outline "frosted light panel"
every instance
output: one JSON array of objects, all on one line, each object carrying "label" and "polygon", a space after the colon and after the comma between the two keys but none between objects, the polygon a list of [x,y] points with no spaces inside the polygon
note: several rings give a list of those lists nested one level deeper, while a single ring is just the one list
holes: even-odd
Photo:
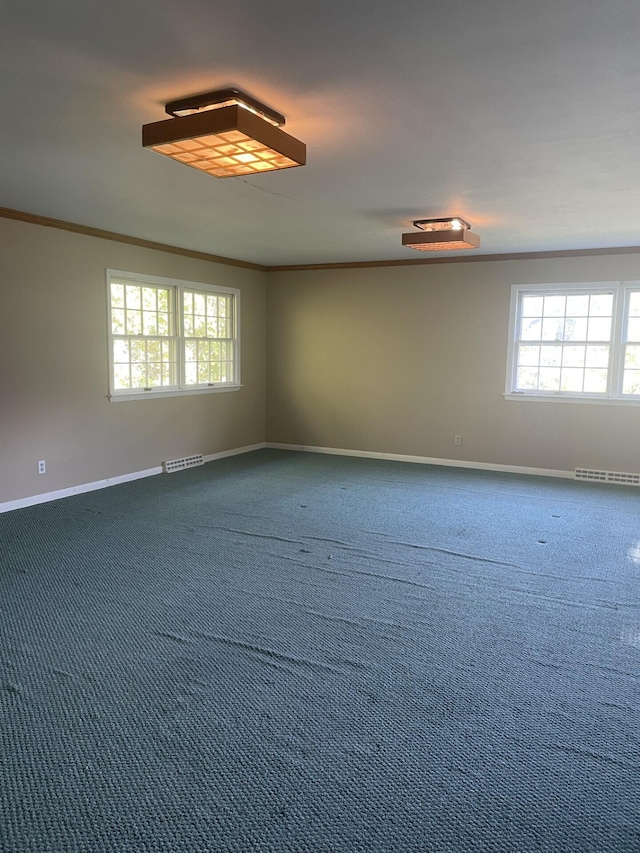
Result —
[{"label": "frosted light panel", "polygon": [[252,174],[298,166],[297,162],[239,131],[233,129],[231,132],[153,146],[152,150],[170,157],[175,160],[217,177],[229,177]]}]

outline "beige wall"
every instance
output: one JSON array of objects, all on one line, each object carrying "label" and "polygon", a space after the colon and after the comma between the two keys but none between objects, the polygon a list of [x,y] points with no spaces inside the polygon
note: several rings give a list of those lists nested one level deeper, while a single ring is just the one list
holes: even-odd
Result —
[{"label": "beige wall", "polygon": [[[504,397],[510,292],[511,284],[529,283],[640,279],[640,254],[577,258],[527,260],[362,269],[272,273],[268,275],[267,441],[471,461],[481,463],[571,471],[576,467],[594,467],[620,471],[640,472],[640,406],[505,401]],[[454,447],[454,434],[462,435],[462,446]]]},{"label": "beige wall", "polygon": [[[0,219],[0,464],[0,503],[157,467],[163,460],[199,452],[209,454],[265,441],[265,273],[193,259],[30,224]],[[107,346],[105,269],[109,268],[241,288],[242,332],[242,389],[236,392],[111,403],[107,399]],[[37,460],[46,459],[47,475],[37,476]]]},{"label": "beige wall", "polygon": [[[580,466],[640,472],[640,406],[504,401],[510,284],[640,279],[640,254],[573,258],[265,274],[0,218],[0,503],[157,467],[165,459],[197,452],[211,454],[264,441],[570,471]],[[112,403],[107,400],[106,268],[240,287],[242,294],[242,387],[238,392]],[[47,475],[37,476],[35,463],[46,458]],[[462,446],[454,447],[454,434],[462,435]]]}]

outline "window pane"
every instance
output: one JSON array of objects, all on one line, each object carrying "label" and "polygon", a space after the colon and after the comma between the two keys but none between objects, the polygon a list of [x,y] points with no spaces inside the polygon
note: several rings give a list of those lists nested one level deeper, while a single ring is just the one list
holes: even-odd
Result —
[{"label": "window pane", "polygon": [[590,317],[588,325],[587,341],[609,341],[611,333],[611,318]]},{"label": "window pane", "polygon": [[627,334],[627,341],[640,341],[640,318],[634,318],[630,317],[628,321]]},{"label": "window pane", "polygon": [[194,307],[194,312],[201,315],[206,315],[206,298],[204,294],[200,293],[193,293]]},{"label": "window pane", "polygon": [[640,291],[632,291],[629,295],[629,317],[640,317]]},{"label": "window pane", "polygon": [[560,318],[551,317],[553,318],[544,318],[542,326],[542,340],[563,340],[564,324],[564,320]]},{"label": "window pane", "polygon": [[562,363],[564,367],[584,367],[586,347],[566,346],[564,349],[562,359]]},{"label": "window pane", "polygon": [[613,300],[613,294],[596,294],[591,296],[590,303],[589,314],[592,316],[612,316]]},{"label": "window pane", "polygon": [[589,294],[576,294],[567,296],[566,311],[566,315],[569,317],[587,317],[589,310]]},{"label": "window pane", "polygon": [[141,315],[141,311],[127,310],[126,315],[126,333],[130,335],[140,335],[142,330]]},{"label": "window pane", "polygon": [[112,309],[112,334],[123,334],[125,331],[125,313],[124,309]]},{"label": "window pane", "polygon": [[197,362],[189,362],[185,364],[185,381],[187,385],[197,384]]},{"label": "window pane", "polygon": [[155,387],[161,385],[161,365],[154,362],[150,362],[147,367],[147,387]]},{"label": "window pane", "polygon": [[540,348],[540,362],[541,366],[560,366],[562,359],[562,346],[553,346],[547,345]]},{"label": "window pane", "polygon": [[563,368],[562,373],[561,390],[568,392],[581,392],[583,389],[583,370],[576,368]]},{"label": "window pane", "polygon": [[527,319],[523,318],[520,338],[523,340],[541,340],[541,319]]},{"label": "window pane", "polygon": [[606,393],[607,389],[607,370],[589,369],[585,369],[584,387],[584,391],[592,393]]},{"label": "window pane", "polygon": [[130,378],[129,365],[121,364],[116,364],[114,367],[114,384],[116,389],[126,389],[130,388]]},{"label": "window pane", "polygon": [[145,311],[156,311],[157,305],[156,292],[155,288],[144,287],[146,288],[142,288],[142,306]]},{"label": "window pane", "polygon": [[586,349],[586,356],[585,363],[587,367],[595,367],[604,368],[608,367],[609,359],[609,347],[603,346],[588,346]]},{"label": "window pane", "polygon": [[146,364],[142,363],[134,363],[131,367],[131,379],[132,387],[142,388],[146,387]]},{"label": "window pane", "polygon": [[146,345],[144,340],[135,339],[130,341],[131,361],[134,362],[142,362],[146,360]]},{"label": "window pane", "polygon": [[155,312],[151,313],[152,312],[145,311],[143,314],[143,333],[147,335],[154,335],[158,333],[157,326],[157,315]]},{"label": "window pane", "polygon": [[117,339],[113,341],[113,353],[114,363],[124,363],[128,364],[130,359],[129,344],[126,340]]},{"label": "window pane", "polygon": [[185,361],[197,361],[197,342],[192,340],[185,342]]},{"label": "window pane", "polygon": [[126,305],[127,309],[140,309],[141,305],[141,298],[140,287],[132,285],[127,285],[125,294],[126,300]]},{"label": "window pane", "polygon": [[564,339],[570,341],[585,341],[587,337],[587,321],[586,317],[569,317],[565,320]]},{"label": "window pane", "polygon": [[538,372],[537,368],[522,367],[517,370],[517,377],[516,388],[519,390],[537,390],[538,384]]},{"label": "window pane", "polygon": [[539,373],[539,389],[542,390],[556,391],[560,390],[560,368],[545,367],[541,367]]},{"label": "window pane", "polygon": [[564,316],[566,301],[566,296],[561,295],[544,296],[544,317],[557,317]]},{"label": "window pane", "polygon": [[625,349],[625,355],[624,364],[625,368],[629,368],[640,369],[640,346],[627,345]]},{"label": "window pane", "polygon": [[518,364],[522,366],[538,366],[540,355],[540,347],[536,346],[531,346],[521,345],[519,351]]},{"label": "window pane", "polygon": [[543,297],[524,296],[522,299],[522,317],[538,317],[542,316],[543,301]]},{"label": "window pane", "polygon": [[121,284],[117,284],[113,283],[111,286],[111,305],[113,308],[118,307],[124,307],[124,286]]},{"label": "window pane", "polygon": [[625,370],[624,372],[623,393],[626,394],[640,394],[640,370]]}]

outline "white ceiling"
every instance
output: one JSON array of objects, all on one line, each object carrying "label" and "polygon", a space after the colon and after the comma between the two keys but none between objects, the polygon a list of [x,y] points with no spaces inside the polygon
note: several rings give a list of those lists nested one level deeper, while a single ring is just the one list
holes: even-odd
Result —
[{"label": "white ceiling", "polygon": [[[401,246],[401,235],[419,218],[461,214],[483,239],[477,255],[640,245],[640,5],[637,0],[461,0],[448,4],[425,0],[324,0],[321,4],[296,0],[108,0],[4,0],[0,56],[0,97],[4,108],[0,131],[0,206],[265,265],[421,258],[420,254]],[[215,179],[141,148],[141,124],[164,119],[164,102],[224,86],[240,87],[287,115],[286,131],[307,143],[309,163],[304,167],[247,178]]]}]

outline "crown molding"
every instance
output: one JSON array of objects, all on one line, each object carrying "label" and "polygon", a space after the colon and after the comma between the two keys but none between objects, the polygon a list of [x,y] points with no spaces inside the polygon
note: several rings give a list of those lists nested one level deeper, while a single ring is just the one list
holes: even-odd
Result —
[{"label": "crown molding", "polygon": [[370,268],[416,266],[445,264],[552,259],[632,254],[640,254],[640,246],[634,246],[494,254],[449,257],[397,259],[370,261],[275,265],[264,265],[170,245],[79,224],[4,207],[0,207],[0,218],[4,218],[67,231],[84,235],[210,262],[268,273],[323,270],[360,269]]},{"label": "crown molding", "polygon": [[29,213],[8,208],[0,207],[0,218],[4,218],[57,229],[121,243],[211,262],[258,271],[265,272],[267,267],[253,263],[161,243],[105,230]]},{"label": "crown molding", "polygon": [[355,269],[383,267],[420,266],[426,265],[530,260],[541,259],[583,257],[605,255],[636,254],[640,253],[640,246],[630,246],[626,247],[602,248],[513,253],[470,255],[452,257],[422,258],[354,262],[283,265],[274,265],[265,267],[267,272],[284,272],[322,270]]}]

